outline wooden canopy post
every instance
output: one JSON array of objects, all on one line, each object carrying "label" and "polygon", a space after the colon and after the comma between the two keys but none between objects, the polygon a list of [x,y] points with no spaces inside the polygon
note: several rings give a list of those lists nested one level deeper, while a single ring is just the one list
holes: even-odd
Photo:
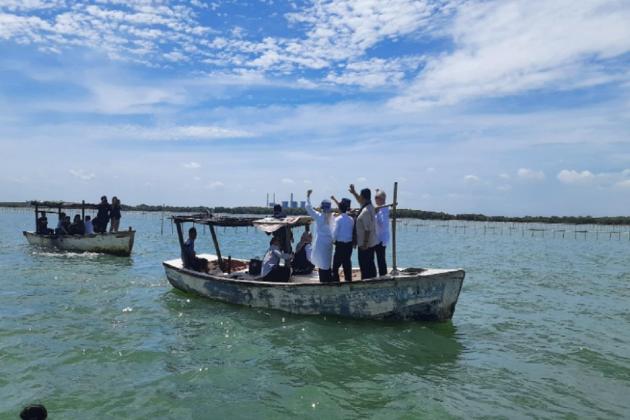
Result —
[{"label": "wooden canopy post", "polygon": [[83,222],[85,219],[85,200],[82,200],[81,215]]},{"label": "wooden canopy post", "polygon": [[209,226],[210,231],[212,236],[212,238],[216,253],[220,269],[223,270],[223,261],[221,255],[220,249],[214,225],[210,223]]},{"label": "wooden canopy post", "polygon": [[181,222],[177,221],[175,221],[175,223],[177,230],[178,238],[180,245],[180,251],[183,252],[184,244],[183,234],[181,224]]},{"label": "wooden canopy post", "polygon": [[395,275],[398,273],[397,266],[396,240],[397,215],[397,194],[398,184],[396,181],[394,184],[394,191],[392,211],[392,270],[391,274]]},{"label": "wooden canopy post", "polygon": [[35,204],[35,222],[36,220],[35,227],[35,232],[38,233],[40,233],[36,230],[38,230],[38,204]]}]

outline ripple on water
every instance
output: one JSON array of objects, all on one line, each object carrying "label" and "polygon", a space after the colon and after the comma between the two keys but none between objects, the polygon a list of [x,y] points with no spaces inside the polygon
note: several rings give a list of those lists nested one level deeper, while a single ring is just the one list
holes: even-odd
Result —
[{"label": "ripple on water", "polygon": [[[627,269],[628,241],[581,240],[486,234],[472,223],[463,235],[437,226],[399,229],[399,262],[406,266],[463,267],[468,273],[452,323],[410,323],[358,322],[329,317],[302,317],[223,304],[173,291],[164,276],[161,261],[177,256],[177,240],[166,224],[164,236],[160,235],[160,215],[127,214],[123,217],[138,230],[133,257],[121,258],[98,254],[56,253],[29,248],[14,227],[29,228],[33,215],[7,212],[0,221],[0,391],[0,418],[14,418],[22,405],[38,400],[46,404],[53,418],[234,418],[250,412],[261,418],[309,417],[314,418],[464,418],[491,415],[502,417],[627,417],[630,412],[630,316],[628,310],[630,275]],[[218,230],[225,254],[247,258],[263,253],[269,237],[251,230]],[[201,252],[211,248],[209,232],[201,229],[197,247]]]}]

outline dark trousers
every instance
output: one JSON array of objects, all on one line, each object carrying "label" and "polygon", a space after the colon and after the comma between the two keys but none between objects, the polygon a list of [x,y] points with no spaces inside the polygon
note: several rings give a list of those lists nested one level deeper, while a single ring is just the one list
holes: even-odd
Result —
[{"label": "dark trousers", "polygon": [[324,270],[320,268],[318,268],[319,278],[320,282],[323,283],[328,283],[332,282],[331,271],[330,269],[326,270]]},{"label": "dark trousers", "polygon": [[274,282],[288,282],[290,278],[291,272],[289,266],[276,266],[262,279],[263,281]]},{"label": "dark trousers", "polygon": [[99,219],[97,218],[93,220],[93,225],[95,233],[105,233],[107,229],[107,227],[109,220],[107,219]]},{"label": "dark trousers", "polygon": [[375,255],[375,250],[373,246],[369,248],[363,249],[359,248],[358,253],[358,257],[361,274],[361,279],[375,278],[377,275],[376,267],[374,259]]},{"label": "dark trousers", "polygon": [[352,281],[352,265],[351,258],[353,249],[352,242],[341,242],[337,241],[335,244],[335,250],[333,258],[332,275],[332,281],[338,282],[340,281],[339,274],[339,268],[343,267],[345,281],[349,282]]},{"label": "dark trousers", "polygon": [[378,268],[379,276],[383,276],[387,274],[386,251],[386,246],[380,243],[374,247],[375,251]]}]

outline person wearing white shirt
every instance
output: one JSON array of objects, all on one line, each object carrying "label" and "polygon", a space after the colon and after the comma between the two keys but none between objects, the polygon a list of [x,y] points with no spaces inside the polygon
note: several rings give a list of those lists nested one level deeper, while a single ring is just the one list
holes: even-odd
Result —
[{"label": "person wearing white shirt", "polygon": [[91,216],[87,215],[86,217],[85,215],[85,235],[92,235],[95,233],[94,230],[93,223],[91,219]]},{"label": "person wearing white shirt", "polygon": [[323,200],[321,203],[321,212],[314,209],[311,204],[310,197],[313,191],[308,189],[307,194],[306,212],[312,217],[315,222],[315,232],[316,236],[314,240],[311,259],[313,264],[318,268],[320,282],[324,283],[332,281],[331,276],[331,269],[333,245],[333,228],[334,220],[332,216],[332,206],[330,200]]},{"label": "person wearing white shirt", "polygon": [[376,231],[378,244],[375,247],[375,251],[379,275],[383,276],[387,274],[386,252],[386,248],[389,242],[390,236],[390,231],[389,226],[390,222],[389,217],[389,207],[385,206],[386,198],[386,192],[377,189],[375,194],[376,214]]},{"label": "person wearing white shirt", "polygon": [[371,200],[371,191],[367,188],[362,189],[358,195],[353,185],[351,183],[349,192],[353,194],[361,206],[361,210],[355,224],[356,228],[359,266],[361,273],[361,279],[368,279],[377,277],[377,271],[374,259],[375,257],[375,247],[378,243],[376,233],[376,221],[375,210]]},{"label": "person wearing white shirt", "polygon": [[273,237],[270,242],[270,246],[263,259],[261,274],[263,281],[278,282],[288,282],[291,274],[289,266],[286,264],[282,267],[279,262],[283,259],[287,261],[291,259],[292,255],[281,251],[279,240],[277,237]]},{"label": "person wearing white shirt", "polygon": [[335,248],[333,259],[332,272],[332,280],[336,282],[340,282],[339,272],[339,268],[343,267],[345,281],[348,282],[352,281],[352,262],[351,260],[353,248],[353,242],[354,220],[351,216],[346,213],[350,210],[351,201],[345,197],[338,203],[334,196],[330,198],[337,203],[340,213],[335,219],[335,223],[333,233]]}]

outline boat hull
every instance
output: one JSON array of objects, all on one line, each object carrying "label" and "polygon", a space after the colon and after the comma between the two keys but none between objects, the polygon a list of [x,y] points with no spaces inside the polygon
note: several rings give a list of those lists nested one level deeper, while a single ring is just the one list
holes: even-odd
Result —
[{"label": "boat hull", "polygon": [[30,232],[22,232],[29,244],[39,247],[77,252],[92,252],[123,256],[130,256],[133,247],[135,235],[135,231],[131,230],[114,233],[86,235],[41,235]]},{"label": "boat hull", "polygon": [[248,280],[236,280],[220,275],[205,274],[182,268],[180,260],[170,260],[163,263],[167,277],[172,286],[180,290],[197,294],[215,300],[258,308],[277,310],[303,315],[329,315],[360,319],[415,320],[444,321],[452,318],[465,275],[464,270],[406,270],[395,276],[389,275],[368,280],[334,283],[276,283]]}]

